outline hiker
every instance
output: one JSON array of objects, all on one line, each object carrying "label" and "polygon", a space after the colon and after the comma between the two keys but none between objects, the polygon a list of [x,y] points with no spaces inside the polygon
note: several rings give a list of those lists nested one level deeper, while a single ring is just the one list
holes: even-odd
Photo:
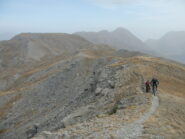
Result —
[{"label": "hiker", "polygon": [[159,83],[158,79],[157,79],[153,77],[150,83],[152,87],[153,92],[154,94],[157,90]]},{"label": "hiker", "polygon": [[146,92],[149,92],[150,90],[150,81],[148,79],[145,83]]}]

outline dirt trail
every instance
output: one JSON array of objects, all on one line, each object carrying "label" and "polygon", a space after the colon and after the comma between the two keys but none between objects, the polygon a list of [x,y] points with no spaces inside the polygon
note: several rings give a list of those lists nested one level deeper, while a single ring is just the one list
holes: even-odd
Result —
[{"label": "dirt trail", "polygon": [[154,113],[158,107],[159,103],[159,100],[157,96],[152,96],[152,103],[150,109],[141,116],[140,118],[133,122],[129,124],[124,124],[120,121],[115,120],[115,117],[111,117],[97,118],[92,121],[93,122],[87,123],[83,123],[79,124],[67,131],[63,130],[60,130],[54,133],[50,132],[43,132],[41,135],[34,138],[35,139],[55,138],[70,139],[76,138],[81,139],[88,139],[92,138],[99,139],[135,139],[142,135],[144,125],[143,125],[146,120]]},{"label": "dirt trail", "polygon": [[185,116],[185,111],[184,106],[185,108],[185,102],[184,98],[181,97],[181,98],[174,95],[168,94],[164,92],[161,91],[159,95],[160,99],[160,104],[158,108],[156,113],[151,116],[144,124],[144,129],[143,134],[139,139],[157,138],[160,139],[184,139],[185,137],[185,119],[184,114]]},{"label": "dirt trail", "polygon": [[157,96],[153,96],[152,100],[152,104],[149,111],[145,113],[144,112],[144,116],[143,114],[139,119],[132,123],[124,126],[119,130],[117,132],[118,138],[123,139],[123,138],[126,139],[132,139],[132,138],[134,139],[142,135],[143,127],[144,127],[143,124],[156,110],[159,104],[159,100]]}]

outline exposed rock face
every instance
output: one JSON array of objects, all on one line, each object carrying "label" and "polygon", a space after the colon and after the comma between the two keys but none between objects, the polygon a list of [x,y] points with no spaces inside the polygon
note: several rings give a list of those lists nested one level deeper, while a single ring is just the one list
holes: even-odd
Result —
[{"label": "exposed rock face", "polygon": [[[89,101],[93,101],[89,98],[93,97],[93,87],[94,83],[93,70],[94,68],[98,68],[96,64],[94,66],[92,60],[77,58],[68,63],[59,63],[55,68],[48,72],[48,68],[43,70],[39,73],[35,73],[39,76],[33,75],[29,76],[26,81],[29,85],[24,86],[23,85],[24,89],[16,92],[21,95],[20,100],[15,102],[12,109],[7,114],[5,118],[1,124],[1,128],[12,128],[18,123],[23,124],[20,128],[15,129],[15,133],[11,132],[10,134],[15,134],[17,132],[21,133],[16,138],[21,138],[27,127],[31,126],[33,122],[32,119],[36,122],[41,123],[38,130],[49,129],[53,129],[61,127],[63,123],[59,121],[61,121],[65,116],[73,111],[82,105],[88,104]],[[5,97],[1,97],[2,100]],[[13,120],[16,123],[12,123]],[[12,136],[8,136],[7,138]],[[37,77],[42,76],[39,78]]]},{"label": "exposed rock face", "polygon": [[[90,120],[97,121],[92,118],[94,118],[101,114],[110,115],[120,110],[120,117],[124,108],[118,107],[115,108],[116,105],[120,105],[122,101],[124,101],[127,105],[134,106],[132,105],[139,106],[148,105],[148,100],[150,99],[145,96],[141,96],[140,92],[136,90],[136,88],[132,88],[125,90],[124,94],[122,91],[124,87],[128,84],[129,84],[130,80],[133,80],[133,85],[136,86],[140,86],[142,80],[141,76],[136,75],[131,71],[130,71],[134,65],[130,65],[129,67],[125,67],[121,65],[117,67],[105,67],[100,70],[98,78],[96,80],[96,86],[93,87],[91,101],[85,106],[77,108],[74,112],[63,119],[64,124],[66,128],[61,130],[61,134],[59,133],[43,132],[35,138],[56,138],[54,137],[63,138],[71,138],[69,139],[78,138],[95,138],[99,137],[104,138],[108,137],[108,133],[100,135],[99,133],[94,132],[89,129],[94,126],[94,128],[102,128],[101,125],[103,121],[100,120],[99,126],[92,122],[88,123]],[[128,96],[129,97],[133,96],[133,99],[129,99],[130,101],[120,100],[124,97]],[[108,128],[109,121],[104,120],[107,122],[107,126]],[[80,135],[80,131],[85,133]],[[136,112],[140,111],[139,107]],[[119,93],[123,93],[121,97]],[[80,129],[79,134],[78,133],[78,129],[79,131]],[[138,90],[142,89],[139,87],[139,89]],[[88,129],[91,131],[85,131],[88,130]],[[83,128],[87,127],[87,129]],[[135,115],[137,114],[132,113]],[[129,106],[124,106],[127,107]],[[121,123],[120,126],[121,128]]]}]

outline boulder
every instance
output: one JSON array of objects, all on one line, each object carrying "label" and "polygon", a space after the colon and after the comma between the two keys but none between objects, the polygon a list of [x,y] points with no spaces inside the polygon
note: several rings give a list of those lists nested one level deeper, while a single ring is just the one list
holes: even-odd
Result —
[{"label": "boulder", "polygon": [[33,126],[29,128],[26,132],[27,138],[29,139],[35,136],[38,132],[38,128],[39,124],[34,124]]},{"label": "boulder", "polygon": [[76,124],[76,123],[81,122],[88,119],[88,118],[92,116],[92,112],[93,110],[91,105],[86,106],[82,107],[75,111],[74,112],[63,119],[62,122],[63,123],[65,127]]},{"label": "boulder", "polygon": [[113,89],[114,87],[115,89],[115,83],[113,81],[109,80],[108,81],[109,87]]},{"label": "boulder", "polygon": [[97,96],[101,94],[102,90],[102,88],[98,88],[100,87],[96,88],[95,95]]}]

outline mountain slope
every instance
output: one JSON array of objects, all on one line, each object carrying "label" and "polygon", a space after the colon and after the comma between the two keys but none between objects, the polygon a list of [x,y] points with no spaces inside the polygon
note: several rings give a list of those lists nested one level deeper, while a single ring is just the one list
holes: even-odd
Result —
[{"label": "mountain slope", "polygon": [[[146,119],[154,119],[154,122],[150,121],[142,121],[141,126],[139,122],[139,130],[138,134],[145,137],[149,136],[149,138],[157,137],[158,134],[163,137],[174,137],[178,136],[183,138],[185,121],[184,117],[185,111],[180,107],[184,107],[184,103],[185,96],[184,92],[185,80],[185,66],[171,61],[147,56],[137,52],[131,52],[123,50],[116,51],[108,46],[104,45],[96,45],[85,40],[80,37],[72,35],[54,35],[54,38],[48,37],[48,33],[37,36],[29,34],[29,41],[37,42],[34,47],[47,48],[48,52],[43,49],[45,55],[42,58],[34,60],[34,58],[27,57],[27,45],[23,45],[27,41],[27,37],[13,38],[17,41],[10,41],[11,46],[5,45],[0,47],[5,53],[7,61],[12,61],[6,66],[2,67],[4,69],[0,77],[1,84],[0,97],[0,138],[5,139],[22,139],[40,136],[44,138],[73,138],[82,137],[86,138],[90,136],[96,138],[100,135],[104,137],[117,137],[117,133],[124,138],[122,131],[117,132],[122,126],[124,133],[131,130],[125,126],[130,125],[141,116],[149,111],[149,115]],[[144,81],[150,78],[155,75],[160,81],[159,92],[159,109],[154,113],[150,114],[151,102],[158,102],[153,100],[150,94],[144,93]],[[15,55],[18,59],[22,58],[23,62],[14,66],[10,65],[17,59],[9,59]],[[164,127],[161,131],[157,131],[158,128],[145,129],[144,126],[149,127],[147,125]],[[55,50],[48,48],[53,42],[54,48],[59,48],[56,55]],[[170,122],[173,119],[178,119],[178,121]],[[19,48],[22,52],[15,51]],[[9,51],[4,51],[7,47]],[[165,120],[164,115],[168,115]],[[178,123],[182,123],[176,128]],[[166,107],[169,103],[170,108]],[[141,135],[143,129],[145,132]],[[63,54],[65,51],[65,57]]]},{"label": "mountain slope", "polygon": [[117,28],[117,29],[111,32],[106,31],[94,32],[80,32],[74,33],[94,43],[99,44],[106,44],[112,46],[113,48],[120,49],[125,49],[133,51],[150,52],[150,49],[140,40],[130,32],[127,30],[123,28]]},{"label": "mountain slope", "polygon": [[157,40],[147,40],[146,43],[149,46],[159,53],[162,56],[184,63],[185,59],[185,31],[173,31],[164,35],[161,39]]},{"label": "mountain slope", "polygon": [[[23,64],[27,62],[40,61],[44,59],[49,59],[60,55],[71,54],[75,53],[76,52],[80,49],[92,47],[94,45],[93,44],[78,36],[66,34],[55,34],[49,33],[47,34],[32,33],[22,34],[13,37],[11,40],[5,41],[0,42],[0,53],[1,63],[0,67],[6,66],[5,67],[11,66],[13,67],[17,65]],[[10,61],[12,60],[13,62]]]},{"label": "mountain slope", "polygon": [[[71,122],[75,119],[75,116],[79,117],[83,115],[83,113],[79,113],[79,110],[77,110],[77,114],[71,115],[67,117],[64,121],[64,123],[70,123],[70,125],[66,124],[66,127],[53,132],[45,131],[35,137],[34,139],[49,138],[67,138],[111,138],[142,138],[167,138],[171,139],[176,138],[185,138],[185,129],[184,131],[185,120],[184,116],[185,112],[183,108],[185,105],[184,101],[185,99],[184,87],[185,83],[185,66],[171,62],[166,60],[162,60],[159,58],[146,57],[140,56],[136,56],[138,57],[123,58],[109,65],[106,70],[108,74],[111,71],[117,73],[106,76],[108,80],[116,76],[115,80],[110,80],[115,82],[115,88],[108,91],[107,96],[102,96],[108,99],[113,99],[113,109],[116,109],[115,112],[110,115],[106,113],[94,117],[90,120],[86,120],[83,122],[76,123],[71,125]],[[155,75],[159,79],[160,83],[158,91],[159,103],[158,98],[154,97],[151,100],[151,95],[146,93],[142,93],[142,86],[143,80],[150,79],[151,75]],[[105,88],[101,85],[102,92],[99,94],[103,93]],[[95,92],[101,89],[97,88]],[[108,76],[112,75],[112,77]],[[100,85],[98,82],[98,86]]]},{"label": "mountain slope", "polygon": [[0,76],[0,90],[2,89],[6,89],[10,86],[11,86],[14,81],[18,76],[24,72],[39,66],[40,65],[46,65],[50,63],[50,64],[57,60],[64,60],[72,56],[77,54],[80,50],[84,49],[93,48],[95,45],[78,36],[74,35],[66,34],[57,34],[47,33],[43,34],[39,33],[23,33],[25,34],[20,34],[12,38],[11,40],[5,41],[0,42],[0,72],[2,73]]},{"label": "mountain slope", "polygon": [[[89,105],[94,104],[94,108],[88,108],[84,115],[78,120],[83,120],[91,118],[95,115],[109,111],[108,106],[107,105],[103,106],[106,98],[94,95],[94,92],[98,82],[100,82],[100,74],[106,79],[102,72],[103,68],[106,64],[116,60],[111,57],[116,52],[111,48],[104,45],[94,45],[93,47],[89,47],[82,49],[78,49],[78,52],[66,58],[57,57],[53,56],[53,59],[50,61],[47,60],[38,64],[32,64],[33,67],[29,68],[25,70],[13,73],[9,70],[9,74],[14,74],[11,80],[15,81],[11,84],[5,85],[6,89],[0,92],[0,116],[1,120],[0,127],[1,138],[25,138],[28,136],[27,132],[33,125],[38,123],[39,128],[39,132],[46,130],[54,130],[65,126],[62,120],[77,109]],[[107,91],[115,86],[106,80],[100,84],[104,87],[107,87]],[[4,77],[0,79],[7,82],[8,78]],[[108,105],[111,100],[107,100]],[[97,102],[98,99],[101,102]],[[132,57],[134,55],[131,53]],[[128,51],[127,54],[128,57]]]}]

